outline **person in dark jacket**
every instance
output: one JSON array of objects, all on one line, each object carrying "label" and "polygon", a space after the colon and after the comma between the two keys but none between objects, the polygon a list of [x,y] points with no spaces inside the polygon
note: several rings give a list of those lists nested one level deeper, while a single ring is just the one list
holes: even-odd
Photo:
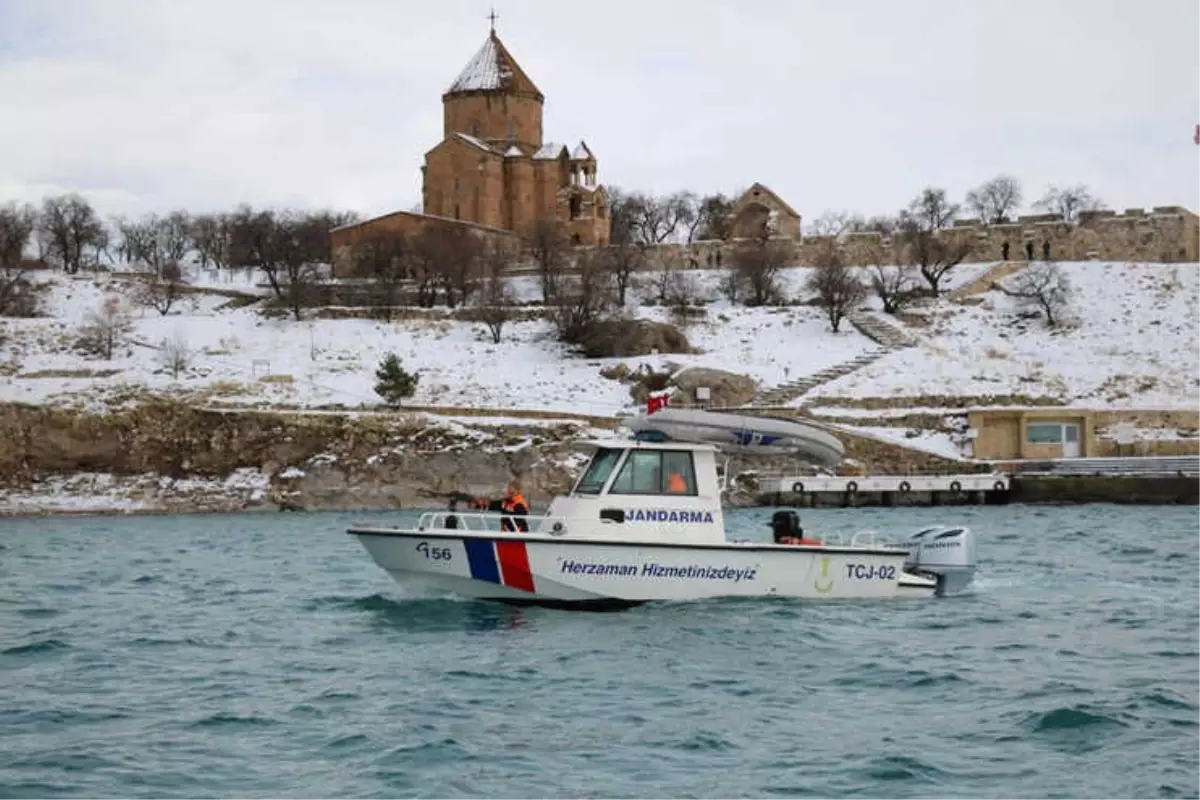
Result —
[{"label": "person in dark jacket", "polygon": [[476,498],[475,505],[479,508],[489,511],[500,512],[513,515],[501,517],[501,530],[507,532],[529,532],[528,523],[526,518],[529,514],[529,506],[520,491],[520,482],[515,479],[509,481],[504,496],[498,499]]}]

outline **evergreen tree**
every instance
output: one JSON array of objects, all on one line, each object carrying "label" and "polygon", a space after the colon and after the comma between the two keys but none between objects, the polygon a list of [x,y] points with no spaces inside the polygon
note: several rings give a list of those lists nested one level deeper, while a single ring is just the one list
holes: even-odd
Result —
[{"label": "evergreen tree", "polygon": [[403,369],[400,359],[393,353],[388,353],[381,362],[375,373],[376,377],[375,391],[390,407],[399,407],[403,399],[411,397],[414,393],[418,383],[419,375],[415,373],[409,373]]}]

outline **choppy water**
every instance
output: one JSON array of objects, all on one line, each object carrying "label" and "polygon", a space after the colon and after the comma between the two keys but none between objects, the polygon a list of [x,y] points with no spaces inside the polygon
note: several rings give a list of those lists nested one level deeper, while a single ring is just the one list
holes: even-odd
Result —
[{"label": "choppy water", "polygon": [[[343,530],[350,520],[395,521],[405,515],[282,514],[199,517],[0,519],[0,796],[504,796],[723,797],[756,796],[1194,797],[1198,794],[1198,517],[1196,508],[1010,507],[805,512],[809,529],[905,528],[962,518],[980,532],[981,578],[971,596],[937,601],[808,604],[786,600],[651,605],[612,614],[516,609],[473,602],[407,597]],[[731,514],[740,535],[766,536],[766,510]]]}]

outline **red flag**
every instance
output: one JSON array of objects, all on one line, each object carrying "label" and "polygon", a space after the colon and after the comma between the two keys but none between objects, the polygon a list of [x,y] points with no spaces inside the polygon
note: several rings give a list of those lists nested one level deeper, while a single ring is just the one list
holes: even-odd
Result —
[{"label": "red flag", "polygon": [[650,395],[647,401],[647,415],[652,414],[661,409],[669,405],[669,395],[665,394],[657,396]]}]

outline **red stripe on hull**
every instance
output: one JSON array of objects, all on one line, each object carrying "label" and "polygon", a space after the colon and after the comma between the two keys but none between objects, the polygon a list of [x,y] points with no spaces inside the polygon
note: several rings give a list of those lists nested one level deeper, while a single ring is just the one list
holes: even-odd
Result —
[{"label": "red stripe on hull", "polygon": [[525,542],[515,541],[496,541],[495,545],[501,570],[503,585],[532,593],[535,591],[533,578],[529,565],[527,550]]}]

